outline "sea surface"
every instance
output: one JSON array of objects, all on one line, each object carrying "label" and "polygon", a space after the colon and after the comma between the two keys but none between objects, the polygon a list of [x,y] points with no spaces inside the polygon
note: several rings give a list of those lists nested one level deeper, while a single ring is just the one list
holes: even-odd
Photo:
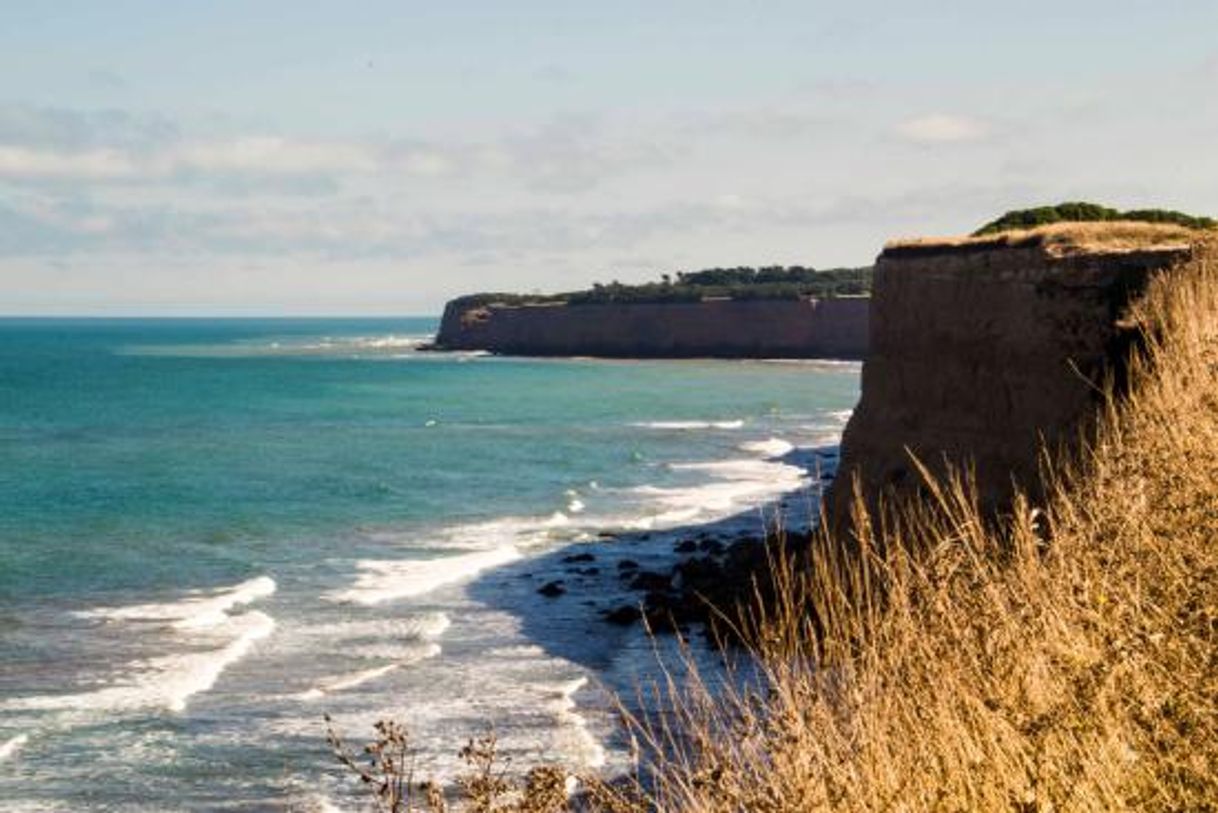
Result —
[{"label": "sea surface", "polygon": [[[599,612],[637,600],[618,579],[618,559],[660,567],[671,559],[673,542],[704,526],[757,532],[785,498],[789,510],[814,502],[820,461],[828,461],[859,390],[858,364],[809,362],[535,360],[418,351],[437,326],[435,320],[0,320],[0,810],[356,810],[355,786],[328,754],[322,715],[329,712],[354,745],[365,743],[377,718],[405,722],[415,739],[419,775],[451,777],[460,745],[490,725],[514,764],[556,759],[576,768],[612,768],[624,759],[607,694],[629,688],[655,662],[652,648],[639,630],[608,626]],[[567,594],[547,599],[536,588],[562,578]],[[597,558],[576,568],[562,559],[581,552]]]}]

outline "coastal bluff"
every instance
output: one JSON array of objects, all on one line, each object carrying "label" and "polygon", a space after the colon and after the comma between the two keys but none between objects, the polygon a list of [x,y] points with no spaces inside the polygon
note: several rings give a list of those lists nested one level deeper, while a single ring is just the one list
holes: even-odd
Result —
[{"label": "coastal bluff", "polygon": [[798,358],[863,359],[868,349],[870,299],[864,295],[823,298],[809,297],[774,299],[707,298],[688,302],[635,302],[585,303],[547,302],[516,304],[490,302],[472,304],[466,297],[447,304],[433,348],[440,350],[488,351],[499,354],[535,356],[585,356],[615,358]]},{"label": "coastal bluff", "polygon": [[1101,404],[1106,381],[1121,388],[1130,352],[1139,337],[1126,315],[1154,276],[1185,263],[1201,250],[1193,232],[1173,227],[1128,224],[1080,225],[1076,223],[990,237],[889,243],[876,263],[870,326],[870,352],[863,368],[861,399],[844,432],[839,475],[825,497],[825,512],[832,525],[848,521],[855,479],[872,508],[883,494],[916,493],[922,480],[911,454],[937,476],[951,465],[973,469],[983,507],[1001,511],[1016,486],[1037,494],[1042,448],[1052,452],[1075,443]]}]

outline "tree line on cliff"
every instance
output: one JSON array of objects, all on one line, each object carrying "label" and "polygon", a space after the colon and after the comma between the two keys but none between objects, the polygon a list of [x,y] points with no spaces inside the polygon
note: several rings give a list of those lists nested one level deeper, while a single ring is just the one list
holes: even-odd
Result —
[{"label": "tree line on cliff", "polygon": [[569,305],[666,303],[697,302],[709,299],[755,300],[782,300],[870,295],[872,281],[872,267],[826,269],[822,270],[797,265],[754,267],[716,267],[697,271],[662,274],[659,281],[637,284],[625,284],[615,280],[608,283],[595,283],[588,289],[549,295],[535,294],[481,293],[458,298],[453,304],[463,309],[488,305],[565,304]]}]

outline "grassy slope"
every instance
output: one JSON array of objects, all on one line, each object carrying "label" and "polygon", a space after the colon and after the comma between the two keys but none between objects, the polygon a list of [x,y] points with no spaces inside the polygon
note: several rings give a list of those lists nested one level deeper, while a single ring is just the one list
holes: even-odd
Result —
[{"label": "grassy slope", "polygon": [[[816,548],[817,567],[778,563],[788,602],[756,615],[766,685],[760,693],[723,699],[687,685],[667,698],[693,738],[655,735],[652,746],[669,754],[657,765],[655,806],[668,810],[851,811],[908,810],[1212,810],[1218,808],[1218,272],[1211,255],[1156,283],[1138,317],[1155,337],[1131,398],[1110,408],[1106,422],[1079,460],[1052,473],[1052,499],[1040,509],[1020,503],[1007,527],[987,530],[962,481],[936,485],[934,499],[894,509],[886,521],[863,521],[862,557],[845,557],[825,539]],[[800,609],[806,602],[816,608],[817,625]]]}]

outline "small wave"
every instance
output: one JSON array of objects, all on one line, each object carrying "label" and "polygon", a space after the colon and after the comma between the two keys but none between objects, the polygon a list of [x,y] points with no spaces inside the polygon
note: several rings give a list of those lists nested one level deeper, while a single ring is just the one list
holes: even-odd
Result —
[{"label": "small wave", "polygon": [[115,608],[100,608],[74,613],[77,617],[102,619],[116,621],[137,621],[170,622],[174,629],[183,630],[211,627],[223,623],[229,619],[227,611],[237,606],[248,604],[274,593],[278,587],[271,577],[262,576],[204,595],[193,594],[174,603],[146,604]]},{"label": "small wave", "polygon": [[641,428],[663,430],[676,430],[680,431],[713,429],[730,430],[735,430],[743,428],[745,422],[741,419],[736,420],[714,421],[667,421],[637,422],[630,425]]},{"label": "small wave", "polygon": [[384,545],[403,545],[412,549],[429,548],[440,550],[458,550],[481,551],[504,545],[528,546],[546,541],[555,535],[555,531],[571,526],[571,518],[561,510],[546,516],[505,516],[494,519],[449,526],[424,532],[389,529],[367,531],[364,536],[377,543]]},{"label": "small wave", "polygon": [[[313,625],[300,630],[310,639],[319,638],[337,638],[349,640],[362,639],[387,639],[414,641],[430,641],[440,638],[451,625],[451,618],[445,612],[426,612],[407,618],[386,618]],[[310,641],[309,645],[314,646],[315,642]]]},{"label": "small wave", "polygon": [[346,813],[345,809],[338,806],[329,799],[321,795],[314,795],[304,802],[304,810],[308,813]]},{"label": "small wave", "polygon": [[15,756],[27,743],[29,738],[27,734],[19,734],[0,744],[0,762],[4,762]]},{"label": "small wave", "polygon": [[577,712],[576,693],[588,684],[588,677],[581,677],[553,686],[541,687],[554,698],[552,708],[556,719],[561,725],[568,726],[572,735],[562,750],[573,753],[585,767],[594,769],[604,766],[606,761],[605,749],[588,730],[587,720]]},{"label": "small wave", "polygon": [[504,545],[494,549],[459,555],[423,560],[361,560],[356,564],[360,572],[352,588],[325,594],[327,599],[334,602],[373,605],[393,600],[423,595],[443,586],[465,580],[485,570],[503,565],[521,558],[519,551],[513,545]]},{"label": "small wave", "polygon": [[405,658],[380,666],[326,679],[298,696],[300,700],[311,701],[316,700],[328,695],[348,690],[366,684],[409,664],[440,655],[441,647],[433,643],[419,648],[414,657]]},{"label": "small wave", "polygon": [[774,458],[781,457],[791,452],[795,449],[794,445],[782,439],[772,437],[766,440],[746,442],[737,447],[742,451],[758,454],[768,458]]},{"label": "small wave", "polygon": [[431,341],[431,336],[406,336],[394,334],[378,336],[327,337],[315,342],[284,344],[280,342],[273,342],[266,346],[270,349],[289,353],[296,352],[346,352],[366,350],[379,351],[409,349],[414,349]]},{"label": "small wave", "polygon": [[699,463],[670,464],[670,469],[706,472],[715,478],[710,482],[687,487],[663,487],[648,485],[632,488],[633,493],[647,498],[663,511],[650,517],[650,524],[639,523],[639,527],[659,528],[693,520],[725,515],[743,505],[756,504],[805,487],[809,481],[805,471],[800,467],[757,459],[742,459]]},{"label": "small wave", "polygon": [[271,617],[259,611],[253,611],[230,618],[212,632],[216,634],[232,634],[230,642],[219,648],[157,657],[138,663],[136,669],[111,685],[98,690],[76,694],[21,697],[4,702],[0,707],[23,710],[96,711],[132,711],[151,708],[163,708],[176,712],[184,710],[187,700],[194,695],[212,688],[223,671],[249,653],[257,641],[270,635],[276,624]]},{"label": "small wave", "polygon": [[779,365],[790,365],[806,367],[820,368],[826,371],[853,370],[861,370],[863,362],[854,360],[833,359],[794,358],[773,358],[769,359],[759,359],[760,363]]},{"label": "small wave", "polygon": [[838,410],[834,411],[827,412],[828,416],[842,424],[848,422],[853,413],[853,410]]}]

